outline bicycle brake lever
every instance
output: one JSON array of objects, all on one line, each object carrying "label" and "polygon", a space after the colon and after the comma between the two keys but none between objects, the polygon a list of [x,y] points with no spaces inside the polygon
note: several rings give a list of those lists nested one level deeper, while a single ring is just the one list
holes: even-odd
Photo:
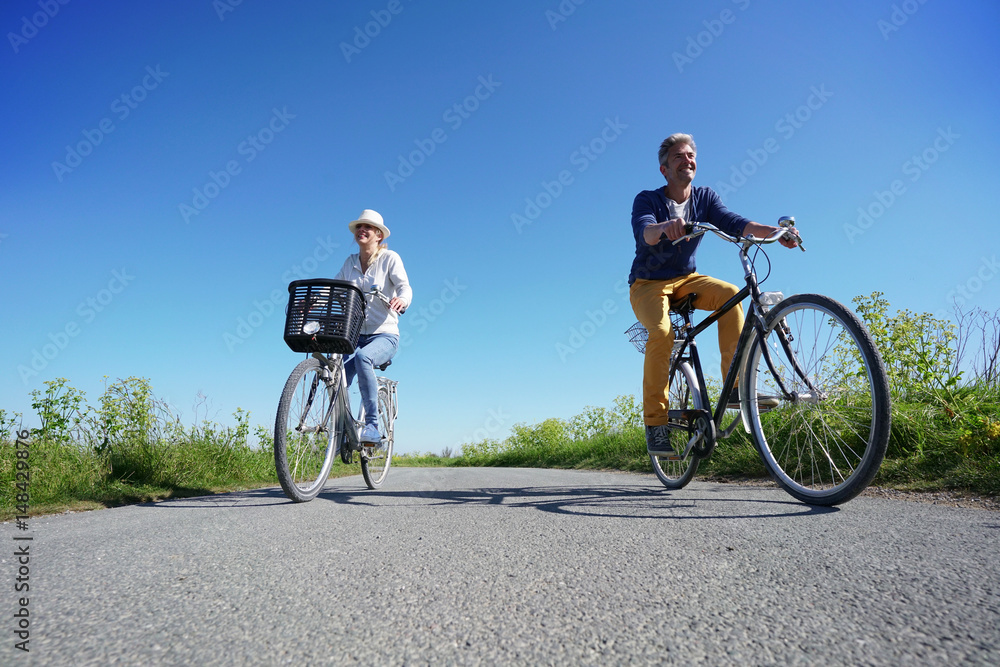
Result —
[{"label": "bicycle brake lever", "polygon": [[801,237],[797,234],[786,233],[784,236],[785,238],[795,240],[797,243],[797,247],[803,252],[807,251],[806,250],[803,245]]},{"label": "bicycle brake lever", "polygon": [[706,230],[700,229],[695,230],[694,225],[689,223],[685,225],[685,229],[688,233],[672,242],[672,245],[676,245],[682,241],[693,239],[704,234]]}]

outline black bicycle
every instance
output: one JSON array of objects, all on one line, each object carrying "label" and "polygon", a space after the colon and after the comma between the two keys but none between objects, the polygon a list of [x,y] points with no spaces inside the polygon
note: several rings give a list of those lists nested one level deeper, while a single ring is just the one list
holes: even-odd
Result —
[{"label": "black bicycle", "polygon": [[[711,232],[738,246],[747,286],[696,326],[691,319],[696,293],[670,305],[675,338],[669,370],[669,425],[673,456],[650,455],[655,474],[667,488],[681,489],[693,478],[701,460],[708,458],[721,438],[728,437],[742,423],[772,477],[787,493],[808,504],[834,505],[848,501],[866,488],[881,466],[890,433],[890,397],[885,369],[877,348],[863,323],[849,309],[831,298],[815,294],[800,294],[786,298],[779,292],[760,292],[753,261],[763,252],[761,246],[778,241],[794,224],[794,218],[782,217],[779,230],[765,239],[732,236],[707,223],[689,223],[688,234],[677,242]],[[751,300],[734,358],[713,413],[695,339],[700,333],[749,296]],[[722,427],[731,391],[739,383],[740,413],[726,427]],[[645,353],[646,331],[638,322],[626,332],[639,351]]]}]

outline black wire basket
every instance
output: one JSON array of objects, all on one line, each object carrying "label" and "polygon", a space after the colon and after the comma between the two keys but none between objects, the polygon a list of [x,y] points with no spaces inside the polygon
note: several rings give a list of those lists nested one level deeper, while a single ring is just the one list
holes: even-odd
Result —
[{"label": "black wire basket", "polygon": [[[645,354],[646,345],[648,341],[648,331],[640,322],[636,322],[630,327],[625,332],[631,342],[641,354]],[[669,315],[675,338],[674,350],[677,351],[677,345],[686,335],[684,331],[685,322],[681,316],[673,311],[669,311]]]},{"label": "black wire basket", "polygon": [[641,323],[637,322],[624,332],[631,342],[641,354],[645,354],[645,349],[648,338],[648,332],[644,326]]},{"label": "black wire basket", "polygon": [[289,295],[284,332],[284,341],[293,351],[303,353],[326,353],[349,354],[354,352],[365,316],[366,305],[362,292],[350,282],[330,279],[310,279],[291,282],[288,287]]}]

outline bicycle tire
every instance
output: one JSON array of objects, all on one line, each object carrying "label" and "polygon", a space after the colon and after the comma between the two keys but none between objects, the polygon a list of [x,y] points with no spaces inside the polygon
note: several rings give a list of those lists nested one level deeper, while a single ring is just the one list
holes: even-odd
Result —
[{"label": "bicycle tire", "polygon": [[275,421],[274,440],[275,465],[279,482],[287,497],[296,502],[306,502],[316,497],[326,482],[332,465],[338,440],[337,428],[336,401],[339,385],[336,377],[328,380],[330,373],[316,358],[309,358],[298,364],[290,375],[282,392]]},{"label": "bicycle tire", "polygon": [[[702,400],[695,374],[688,362],[680,362],[670,374],[669,405],[671,409],[703,409]],[[698,471],[700,459],[692,452],[680,460],[663,459],[656,455],[649,454],[654,472],[662,484],[669,489],[680,489],[687,485]],[[686,448],[686,439],[681,431],[671,431],[670,438],[675,451]]]},{"label": "bicycle tire", "polygon": [[[808,504],[831,506],[851,500],[867,487],[881,466],[890,434],[891,406],[887,377],[879,352],[861,320],[841,303],[822,295],[802,294],[784,300],[765,316],[765,340],[755,330],[742,374],[745,414],[756,447],[772,477],[790,495]],[[779,397],[778,407],[762,410],[757,396]],[[789,401],[779,386],[796,398]]]},{"label": "bicycle tire", "polygon": [[379,387],[377,397],[379,424],[380,432],[382,436],[380,447],[365,447],[361,460],[362,475],[369,489],[374,490],[380,487],[387,477],[391,465],[393,444],[393,424],[391,399],[388,390],[384,387]]}]

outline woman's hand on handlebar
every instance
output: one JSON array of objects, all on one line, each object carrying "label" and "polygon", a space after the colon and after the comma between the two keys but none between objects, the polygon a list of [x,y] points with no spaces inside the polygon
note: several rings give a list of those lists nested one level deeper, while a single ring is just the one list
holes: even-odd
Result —
[{"label": "woman's hand on handlebar", "polygon": [[392,310],[398,314],[404,313],[406,309],[408,304],[402,300],[397,297],[393,297],[389,302],[388,307]]}]

